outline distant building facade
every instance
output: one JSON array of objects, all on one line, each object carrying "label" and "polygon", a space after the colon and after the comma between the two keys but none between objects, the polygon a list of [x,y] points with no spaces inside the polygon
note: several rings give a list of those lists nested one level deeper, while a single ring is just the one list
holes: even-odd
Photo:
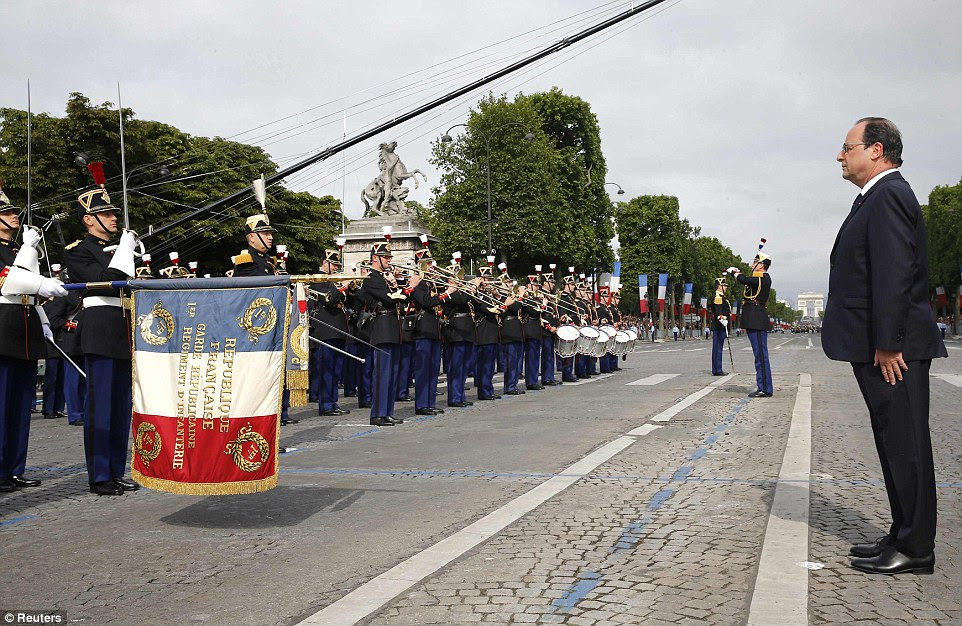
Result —
[{"label": "distant building facade", "polygon": [[804,292],[797,295],[797,304],[796,309],[801,312],[802,316],[815,320],[819,319],[819,315],[824,309],[824,294],[815,292]]}]

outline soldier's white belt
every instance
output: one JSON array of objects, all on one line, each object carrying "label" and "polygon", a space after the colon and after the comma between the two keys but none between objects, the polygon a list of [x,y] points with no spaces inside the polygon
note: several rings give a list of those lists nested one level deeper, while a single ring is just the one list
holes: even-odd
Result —
[{"label": "soldier's white belt", "polygon": [[111,306],[121,308],[122,306],[122,302],[121,298],[117,297],[93,296],[88,296],[83,298],[83,306],[86,308],[101,306]]},{"label": "soldier's white belt", "polygon": [[0,304],[7,304],[23,306],[32,306],[36,304],[36,298],[32,295],[7,295],[5,296],[0,296]]}]

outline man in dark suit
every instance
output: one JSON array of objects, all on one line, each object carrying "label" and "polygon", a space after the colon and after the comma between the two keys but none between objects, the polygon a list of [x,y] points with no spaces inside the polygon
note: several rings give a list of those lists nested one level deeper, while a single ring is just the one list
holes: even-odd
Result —
[{"label": "man in dark suit", "polygon": [[925,224],[916,196],[897,169],[901,164],[902,141],[897,127],[887,119],[871,117],[859,120],[847,135],[837,159],[842,165],[842,176],[861,189],[838,234],[832,253],[829,292],[822,329],[822,346],[828,358],[850,362],[868,408],[893,519],[888,534],[875,543],[852,546],[853,567],[871,573],[894,574],[906,572],[933,573],[937,510],[933,459],[928,422],[929,394],[929,370],[932,359],[947,356],[928,302],[928,272]]}]

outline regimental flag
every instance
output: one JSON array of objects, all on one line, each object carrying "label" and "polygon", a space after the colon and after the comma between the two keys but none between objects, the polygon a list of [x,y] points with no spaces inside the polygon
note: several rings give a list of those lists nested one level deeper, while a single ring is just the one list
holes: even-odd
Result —
[{"label": "regimental flag", "polygon": [[244,494],[268,490],[276,486],[278,473],[279,423],[290,312],[288,275],[251,278],[221,279],[149,280],[132,282],[134,307],[133,420],[134,447],[131,464],[133,478],[143,486],[172,493],[196,495]]},{"label": "regimental flag", "polygon": [[648,287],[647,283],[648,277],[645,273],[638,275],[640,306],[640,312],[642,315],[649,312],[648,291]]},{"label": "regimental flag", "polygon": [[309,345],[308,341],[309,331],[306,290],[304,284],[296,283],[292,292],[290,319],[290,331],[286,362],[286,385],[290,393],[289,400],[291,408],[307,405],[308,399],[309,377],[308,373],[309,357]]},{"label": "regimental flag", "polygon": [[659,311],[660,312],[664,311],[665,305],[667,284],[668,284],[668,273],[664,273],[659,275],[658,282],[658,292],[657,296]]},{"label": "regimental flag", "polygon": [[687,315],[691,312],[691,305],[693,293],[693,283],[684,283],[684,296],[682,308],[682,314]]},{"label": "regimental flag", "polygon": [[706,296],[700,299],[700,305],[699,316],[706,316],[707,312],[707,304],[708,300]]},{"label": "regimental flag", "polygon": [[947,300],[946,291],[944,286],[936,286],[937,305],[941,308],[947,307]]}]

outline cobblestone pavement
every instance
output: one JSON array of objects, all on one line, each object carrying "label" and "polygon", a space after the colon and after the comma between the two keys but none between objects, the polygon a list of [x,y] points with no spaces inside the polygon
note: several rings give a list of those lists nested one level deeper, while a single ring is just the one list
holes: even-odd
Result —
[{"label": "cobblestone pavement", "polygon": [[[539,485],[605,443],[647,422],[651,431],[487,541],[416,583],[363,620],[371,624],[546,623],[589,624],[741,624],[747,619],[773,494],[788,436],[800,371],[813,375],[811,520],[809,590],[809,623],[962,624],[962,529],[962,459],[957,414],[962,398],[957,357],[933,364],[932,409],[940,510],[936,573],[932,576],[872,577],[850,570],[846,554],[851,542],[875,539],[886,524],[885,497],[866,412],[848,366],[825,360],[815,335],[771,337],[776,396],[752,401],[751,354],[743,337],[732,341],[738,375],[662,423],[648,420],[716,380],[707,373],[707,341],[643,344],[616,375],[415,420],[411,405],[401,405],[406,424],[389,430],[368,427],[365,410],[335,419],[311,416],[312,406],[298,412],[302,423],[285,428],[281,443],[298,449],[282,457],[281,485],[268,493],[229,497],[183,497],[145,490],[118,498],[99,498],[87,493],[80,430],[51,420],[34,420],[28,464],[43,486],[0,496],[0,608],[57,609],[79,624],[133,623],[294,624]],[[653,374],[678,374],[653,386],[625,386]]]}]

